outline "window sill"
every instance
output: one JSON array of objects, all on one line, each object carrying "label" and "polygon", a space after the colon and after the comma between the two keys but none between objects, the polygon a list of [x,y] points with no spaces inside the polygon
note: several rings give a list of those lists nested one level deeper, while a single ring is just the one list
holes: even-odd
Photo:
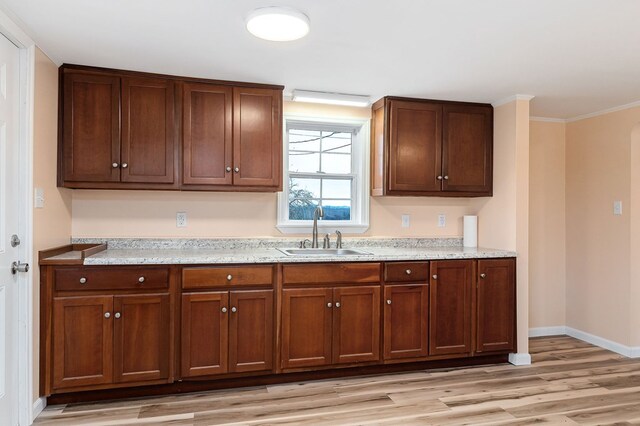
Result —
[{"label": "window sill", "polygon": [[[364,233],[368,230],[369,226],[368,224],[329,224],[318,222],[318,234],[334,233],[337,230],[345,233],[354,234],[359,234]],[[284,234],[299,234],[312,233],[313,226],[309,224],[302,224],[280,223],[276,225],[277,229]]]}]

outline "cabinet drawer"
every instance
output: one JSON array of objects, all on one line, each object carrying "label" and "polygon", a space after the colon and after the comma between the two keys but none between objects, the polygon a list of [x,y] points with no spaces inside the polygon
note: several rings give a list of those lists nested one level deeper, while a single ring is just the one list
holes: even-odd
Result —
[{"label": "cabinet drawer", "polygon": [[381,263],[328,263],[321,264],[287,265],[283,266],[283,284],[321,284],[344,283],[379,283],[380,277]]},{"label": "cabinet drawer", "polygon": [[273,265],[266,266],[244,266],[230,267],[226,266],[220,267],[184,268],[182,274],[182,287],[185,289],[192,289],[216,287],[226,286],[249,285],[272,285],[273,281]]},{"label": "cabinet drawer", "polygon": [[428,262],[395,262],[391,263],[385,263],[385,282],[423,282],[428,280],[429,273]]},{"label": "cabinet drawer", "polygon": [[157,289],[168,288],[169,284],[169,272],[168,268],[124,268],[92,269],[81,268],[65,269],[57,269],[55,275],[55,290],[60,291],[93,290],[107,290],[111,289],[115,290],[138,289]]}]

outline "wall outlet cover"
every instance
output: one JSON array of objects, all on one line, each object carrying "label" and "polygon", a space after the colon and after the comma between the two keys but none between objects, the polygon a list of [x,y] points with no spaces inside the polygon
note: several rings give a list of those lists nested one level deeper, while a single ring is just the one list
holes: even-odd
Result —
[{"label": "wall outlet cover", "polygon": [[176,217],[176,226],[179,227],[187,227],[187,213],[185,212],[177,212]]},{"label": "wall outlet cover", "polygon": [[438,227],[446,227],[446,215],[444,214],[439,214],[438,217]]},{"label": "wall outlet cover", "polygon": [[403,228],[407,228],[410,227],[410,215],[406,214],[403,214],[401,217],[401,225]]}]

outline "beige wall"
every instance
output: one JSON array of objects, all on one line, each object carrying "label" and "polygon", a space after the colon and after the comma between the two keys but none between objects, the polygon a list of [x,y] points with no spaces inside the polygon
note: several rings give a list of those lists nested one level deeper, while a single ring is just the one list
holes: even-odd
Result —
[{"label": "beige wall", "polygon": [[565,219],[565,124],[556,122],[530,121],[530,226],[529,230],[530,242],[529,264],[530,270],[529,281],[529,319],[531,328],[541,327],[564,326],[566,322],[566,254],[565,244],[566,240]]},{"label": "beige wall", "polygon": [[[638,311],[637,300],[633,300],[632,295],[637,295],[638,281],[631,281],[632,265],[638,262],[638,258],[631,258],[632,229],[637,233],[638,223],[630,224],[634,214],[631,210],[631,165],[638,162],[631,157],[631,137],[634,126],[640,122],[640,108],[633,108],[566,124],[566,162],[567,302],[567,325],[572,327],[624,345],[638,345],[638,324],[632,325],[632,311]],[[613,216],[613,200],[620,200],[623,204],[623,215]]]},{"label": "beige wall", "polygon": [[[33,179],[34,187],[44,188],[45,203],[43,209],[34,209],[33,222],[33,231],[34,263],[37,263],[37,251],[68,243],[71,232],[71,190],[56,188],[57,146],[57,117],[58,71],[57,66],[38,49],[36,49],[35,64],[35,86],[34,93],[35,97],[34,114],[34,164]],[[34,377],[34,401],[38,398],[39,382],[38,370],[39,350],[39,268],[33,268],[34,304],[34,362],[36,367]]]}]

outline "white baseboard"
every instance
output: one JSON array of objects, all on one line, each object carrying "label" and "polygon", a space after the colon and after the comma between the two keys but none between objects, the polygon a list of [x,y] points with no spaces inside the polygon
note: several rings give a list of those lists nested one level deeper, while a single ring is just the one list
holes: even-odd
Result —
[{"label": "white baseboard", "polygon": [[528,353],[510,353],[509,356],[509,363],[510,363],[517,366],[527,365],[531,365],[531,355]]},{"label": "white baseboard", "polygon": [[559,335],[567,335],[617,353],[630,358],[640,358],[640,346],[632,347],[624,345],[574,328],[566,326],[556,326],[554,327],[542,327],[529,329],[529,337],[535,337]]},{"label": "white baseboard", "polygon": [[42,412],[47,405],[47,401],[45,397],[41,397],[34,401],[32,408],[32,422],[36,419],[38,415]]},{"label": "white baseboard", "polygon": [[529,337],[539,337],[546,336],[563,335],[567,335],[567,326],[550,326],[552,327],[547,327],[529,328]]}]

